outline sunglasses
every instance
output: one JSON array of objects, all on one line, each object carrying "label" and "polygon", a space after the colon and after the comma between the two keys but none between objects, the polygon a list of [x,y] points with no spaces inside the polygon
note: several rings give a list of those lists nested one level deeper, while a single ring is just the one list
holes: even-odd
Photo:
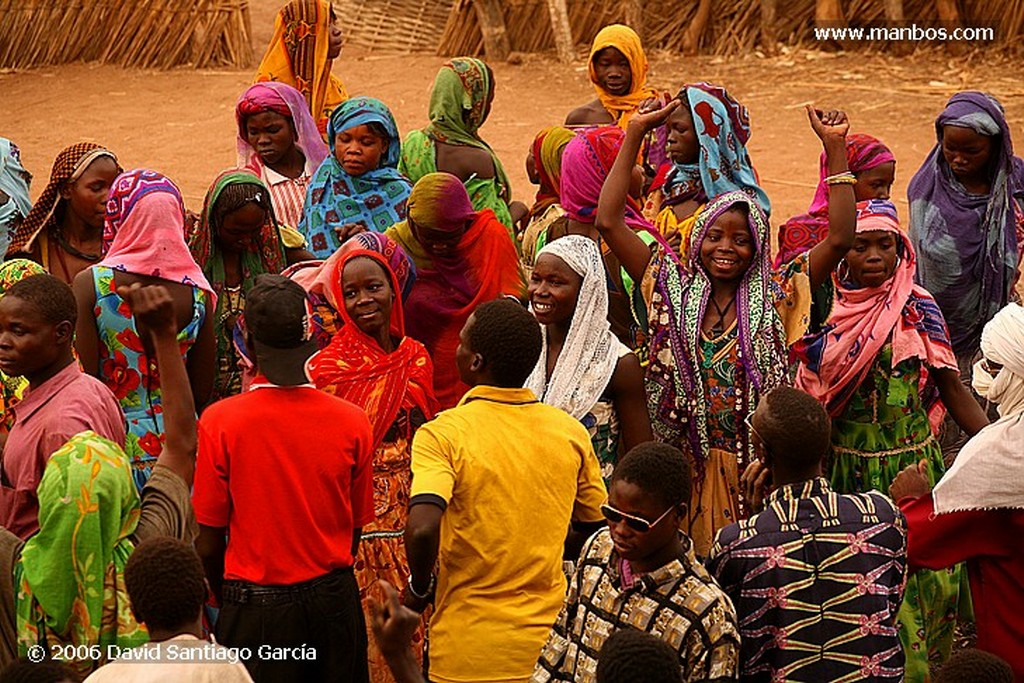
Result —
[{"label": "sunglasses", "polygon": [[754,412],[748,412],[744,419],[744,423],[751,434],[755,435],[762,444],[762,445],[766,445],[765,439],[759,434],[753,424],[753,420]]},{"label": "sunglasses", "polygon": [[647,533],[660,522],[673,510],[675,506],[669,508],[657,519],[653,523],[647,520],[621,511],[607,504],[603,504],[601,507],[602,514],[609,523],[617,524],[624,521],[629,528],[639,533]]}]

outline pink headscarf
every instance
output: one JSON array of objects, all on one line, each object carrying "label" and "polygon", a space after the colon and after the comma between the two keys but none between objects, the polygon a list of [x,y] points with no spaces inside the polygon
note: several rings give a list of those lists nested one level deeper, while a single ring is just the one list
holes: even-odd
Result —
[{"label": "pink headscarf", "polygon": [[248,142],[245,127],[245,121],[249,116],[268,111],[273,111],[291,119],[296,133],[296,145],[306,158],[308,168],[316,169],[327,156],[329,152],[313,119],[305,99],[301,93],[293,87],[284,83],[269,81],[255,84],[250,87],[240,96],[235,110],[238,133],[237,139],[238,167],[249,169],[262,178],[263,165],[257,153]]},{"label": "pink headscarf", "polygon": [[[582,131],[567,144],[562,157],[560,189],[560,204],[571,219],[584,223],[591,223],[595,221],[598,202],[602,188],[625,138],[623,130],[616,126],[607,126]],[[653,226],[644,219],[639,208],[631,197],[626,197],[625,222],[635,230],[643,229],[655,233]]]},{"label": "pink headscarf", "polygon": [[136,169],[122,174],[115,179],[107,203],[104,237],[110,240],[108,251],[99,265],[125,272],[196,286],[208,292],[215,302],[215,295],[201,268],[195,262],[185,240],[185,219],[184,206],[179,190],[168,178],[154,171]]},{"label": "pink headscarf", "polygon": [[[906,359],[917,358],[922,362],[920,388],[927,407],[925,392],[929,368],[957,368],[946,325],[932,295],[914,282],[916,255],[909,239],[899,226],[894,204],[883,199],[858,203],[857,232],[886,231],[897,235],[899,260],[891,277],[878,287],[856,287],[833,274],[836,296],[833,312],[822,330],[801,340],[794,349],[801,360],[796,379],[796,386],[819,399],[833,418],[839,416],[868,374],[885,344],[891,341],[893,369]],[[934,427],[937,415],[929,414]]]}]

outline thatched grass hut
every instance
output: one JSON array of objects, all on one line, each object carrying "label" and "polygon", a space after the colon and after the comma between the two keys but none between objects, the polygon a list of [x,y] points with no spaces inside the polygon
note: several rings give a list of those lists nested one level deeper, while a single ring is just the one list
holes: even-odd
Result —
[{"label": "thatched grass hut", "polygon": [[253,60],[248,0],[0,0],[0,68],[21,68],[81,61],[95,61],[136,67],[161,68],[189,65],[199,68],[232,66],[249,68]]}]

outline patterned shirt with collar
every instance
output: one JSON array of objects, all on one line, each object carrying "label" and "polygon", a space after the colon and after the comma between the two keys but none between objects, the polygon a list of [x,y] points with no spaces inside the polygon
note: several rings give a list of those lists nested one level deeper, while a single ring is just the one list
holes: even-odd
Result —
[{"label": "patterned shirt with collar", "polygon": [[879,492],[845,495],[836,494],[822,477],[780,487],[767,497],[765,511],[721,530],[709,557],[708,568],[731,598],[739,616],[742,641],[742,681],[902,681],[904,660],[896,619],[906,580],[906,523],[901,511]]},{"label": "patterned shirt with collar", "polygon": [[689,539],[683,535],[684,552],[675,560],[650,573],[635,577],[630,588],[623,588],[619,570],[621,559],[615,551],[608,529],[602,529],[591,538],[583,550],[577,571],[570,584],[569,593],[536,667],[531,682],[566,681],[593,683],[596,679],[598,652],[612,633],[622,628],[634,628],[657,636],[678,651],[684,681],[734,681],[738,671],[739,639],[735,612],[729,599],[696,559]]}]

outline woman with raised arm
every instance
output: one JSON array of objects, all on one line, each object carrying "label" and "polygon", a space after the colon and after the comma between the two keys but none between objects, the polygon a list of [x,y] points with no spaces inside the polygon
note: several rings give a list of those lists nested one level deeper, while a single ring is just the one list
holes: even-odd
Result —
[{"label": "woman with raised arm", "polygon": [[596,227],[631,277],[640,284],[649,319],[650,363],[645,376],[654,436],[688,451],[693,462],[694,486],[685,524],[699,554],[706,554],[718,528],[749,515],[738,484],[740,473],[754,457],[754,443],[746,419],[754,411],[759,397],[787,380],[789,346],[807,332],[812,296],[854,243],[855,201],[845,153],[846,115],[838,111],[821,112],[808,107],[808,117],[827,154],[830,174],[830,232],[826,241],[775,271],[771,266],[769,226],[760,206],[746,193],[732,192],[711,198],[696,219],[687,260],[682,262],[662,244],[649,248],[625,223],[626,198],[636,155],[647,132],[663,123],[681,103],[676,99],[664,108],[638,114],[628,124],[624,143],[604,185],[597,210]]}]

